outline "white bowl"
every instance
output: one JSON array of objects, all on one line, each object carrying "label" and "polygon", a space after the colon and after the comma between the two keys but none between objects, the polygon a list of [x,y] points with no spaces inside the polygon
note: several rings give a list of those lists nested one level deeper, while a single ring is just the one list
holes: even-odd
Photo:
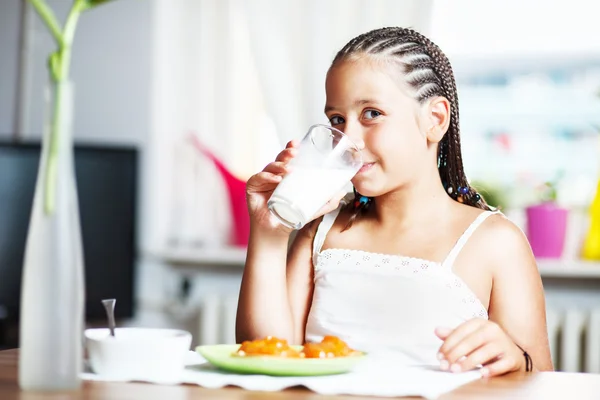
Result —
[{"label": "white bowl", "polygon": [[190,333],[182,330],[150,328],[116,328],[115,337],[111,337],[109,330],[105,329],[89,329],[85,330],[86,345],[91,369],[97,374],[107,379],[122,380],[141,380],[165,383],[177,383],[185,366],[185,358],[190,349],[192,337]]}]

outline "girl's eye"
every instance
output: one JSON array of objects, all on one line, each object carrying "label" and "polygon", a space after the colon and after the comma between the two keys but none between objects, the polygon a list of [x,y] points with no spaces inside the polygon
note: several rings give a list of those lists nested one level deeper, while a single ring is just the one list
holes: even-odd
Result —
[{"label": "girl's eye", "polygon": [[342,117],[338,116],[334,116],[329,119],[331,126],[342,124],[344,123],[344,119]]},{"label": "girl's eye", "polygon": [[378,111],[374,110],[368,110],[364,112],[364,114],[365,118],[369,119],[373,119],[381,115],[382,114]]}]

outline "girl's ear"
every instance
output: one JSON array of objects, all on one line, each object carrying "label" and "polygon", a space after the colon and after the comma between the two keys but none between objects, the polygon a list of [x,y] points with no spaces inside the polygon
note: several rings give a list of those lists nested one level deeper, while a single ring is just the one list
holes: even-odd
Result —
[{"label": "girl's ear", "polygon": [[431,99],[428,104],[427,111],[427,116],[430,122],[429,129],[427,129],[426,134],[428,141],[435,143],[438,143],[444,136],[448,129],[450,121],[450,102],[444,97],[438,96]]}]

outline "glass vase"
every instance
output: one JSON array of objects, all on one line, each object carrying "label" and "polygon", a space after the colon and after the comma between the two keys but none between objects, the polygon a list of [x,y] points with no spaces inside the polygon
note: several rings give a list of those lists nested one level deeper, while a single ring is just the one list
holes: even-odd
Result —
[{"label": "glass vase", "polygon": [[23,390],[44,391],[77,389],[81,383],[80,376],[82,365],[82,338],[84,319],[84,272],[79,210],[74,168],[74,155],[72,133],[74,87],[70,81],[49,84],[46,98],[42,147],[33,203],[26,243],[21,290],[19,384]]}]

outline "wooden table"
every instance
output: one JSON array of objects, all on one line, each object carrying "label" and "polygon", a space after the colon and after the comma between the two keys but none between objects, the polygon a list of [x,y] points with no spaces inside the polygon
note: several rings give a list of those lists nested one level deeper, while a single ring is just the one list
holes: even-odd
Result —
[{"label": "wooden table", "polygon": [[[65,393],[43,393],[20,392],[17,381],[18,373],[18,350],[0,351],[0,399],[5,400],[19,399],[24,400],[56,400],[79,399],[93,400],[100,399],[119,400],[123,399],[166,400],[212,399],[241,400],[252,400],[256,399],[277,400],[373,400],[375,397],[349,396],[322,396],[302,388],[294,388],[279,392],[253,392],[236,388],[208,389],[193,385],[164,386],[140,383],[113,383],[85,381],[79,391]],[[600,399],[600,375],[553,372],[531,374],[515,373],[487,380],[477,380],[441,397],[445,400],[494,398],[492,399],[520,399],[524,398],[539,399]]]}]

